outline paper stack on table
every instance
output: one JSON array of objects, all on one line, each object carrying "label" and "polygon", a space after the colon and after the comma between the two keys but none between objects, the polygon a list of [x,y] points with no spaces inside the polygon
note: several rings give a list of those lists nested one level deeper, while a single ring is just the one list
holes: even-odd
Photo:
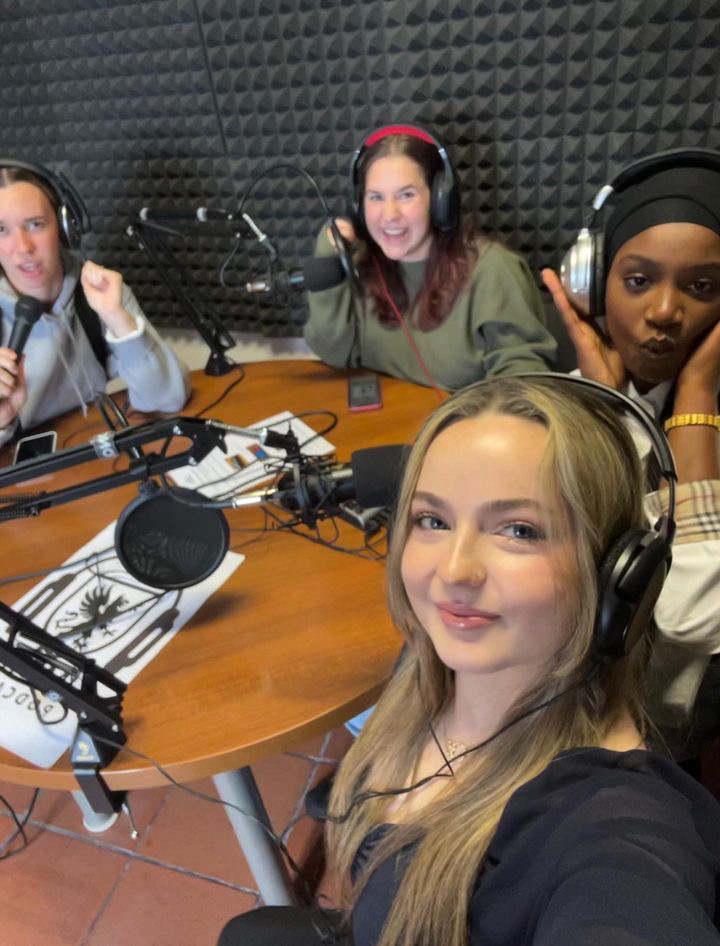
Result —
[{"label": "paper stack on table", "polygon": [[[181,467],[172,471],[171,477],[178,486],[196,490],[212,498],[258,487],[264,482],[274,477],[281,469],[285,454],[283,450],[261,445],[259,441],[245,436],[230,433],[226,435],[227,454],[215,447],[198,465]],[[251,425],[251,429],[270,427],[282,433],[292,430],[297,438],[303,454],[313,456],[331,456],[335,451],[333,445],[323,437],[317,434],[302,420],[296,417],[288,410]]]}]

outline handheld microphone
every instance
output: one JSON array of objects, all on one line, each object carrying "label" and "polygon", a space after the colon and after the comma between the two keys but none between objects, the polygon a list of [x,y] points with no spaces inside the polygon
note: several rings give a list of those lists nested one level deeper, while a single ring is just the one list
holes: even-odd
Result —
[{"label": "handheld microphone", "polygon": [[326,257],[310,257],[304,261],[301,268],[288,271],[283,271],[246,283],[246,292],[253,293],[286,292],[291,289],[304,290],[315,292],[337,287],[345,280],[346,276],[340,260],[336,255]]},{"label": "handheld microphone", "polygon": [[23,351],[34,325],[46,310],[46,305],[42,301],[30,296],[20,296],[15,305],[14,313],[15,317],[7,347],[16,352],[19,359]]}]

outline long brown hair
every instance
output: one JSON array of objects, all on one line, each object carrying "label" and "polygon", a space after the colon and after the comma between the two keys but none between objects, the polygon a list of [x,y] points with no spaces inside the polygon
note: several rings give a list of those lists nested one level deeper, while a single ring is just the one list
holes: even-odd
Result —
[{"label": "long brown hair", "polygon": [[[433,239],[427,263],[424,285],[412,307],[411,322],[422,331],[430,331],[442,323],[449,314],[457,297],[469,278],[471,266],[477,257],[480,238],[464,230],[458,220],[457,226],[447,231],[433,229]],[[407,315],[411,305],[402,278],[400,265],[397,261],[388,259],[374,240],[364,233],[365,242],[357,264],[362,283],[373,300],[379,321],[387,325],[399,325],[398,319],[388,294],[403,317]],[[442,170],[442,160],[435,145],[416,137],[400,134],[382,138],[368,149],[361,158],[358,168],[359,203],[362,208],[368,171],[374,162],[380,158],[395,155],[405,155],[419,166],[429,188],[436,173]]]},{"label": "long brown hair", "polygon": [[[603,553],[625,530],[642,526],[643,477],[636,450],[620,420],[594,393],[543,380],[506,377],[470,386],[447,401],[426,421],[410,456],[399,499],[388,565],[389,612],[406,641],[406,652],[372,715],[339,769],[330,801],[331,816],[348,818],[329,827],[327,837],[329,862],[346,904],[351,906],[378,865],[412,844],[378,946],[467,946],[468,906],[484,857],[507,802],[518,788],[543,771],[559,753],[572,748],[600,746],[622,714],[630,712],[642,734],[645,729],[640,685],[647,652],[646,640],[627,657],[590,674],[598,566]],[[449,705],[454,695],[454,675],[441,661],[410,606],[401,577],[401,559],[411,525],[410,506],[428,447],[448,425],[492,411],[535,421],[548,429],[548,442],[541,470],[541,483],[559,513],[549,529],[574,538],[576,553],[571,575],[561,570],[557,578],[567,635],[550,671],[516,699],[505,720],[519,720],[484,747],[466,757],[444,789],[418,811],[409,813],[374,849],[358,877],[351,879],[351,868],[364,837],[386,819],[393,798],[376,798],[353,807],[353,801],[363,790],[386,791],[406,785],[428,740],[429,727]]]}]

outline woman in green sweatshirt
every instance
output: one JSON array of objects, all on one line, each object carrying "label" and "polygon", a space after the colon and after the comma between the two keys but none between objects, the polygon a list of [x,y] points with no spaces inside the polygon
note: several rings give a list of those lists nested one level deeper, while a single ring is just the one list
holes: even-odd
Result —
[{"label": "woman in green sweatshirt", "polygon": [[[337,367],[361,366],[422,384],[453,390],[489,376],[550,369],[557,345],[545,326],[541,297],[525,261],[500,244],[461,227],[458,178],[443,145],[432,135],[416,125],[386,125],[365,138],[353,157],[351,168],[355,222],[339,217],[334,224],[351,247],[360,277],[361,294],[354,292],[350,284],[309,294],[310,316],[303,333],[310,347],[326,362]],[[318,256],[337,252],[330,228],[323,228],[316,249]]]}]

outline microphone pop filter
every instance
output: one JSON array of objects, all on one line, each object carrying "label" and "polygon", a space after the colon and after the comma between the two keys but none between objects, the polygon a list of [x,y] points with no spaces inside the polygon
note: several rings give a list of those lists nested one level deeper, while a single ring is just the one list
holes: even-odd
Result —
[{"label": "microphone pop filter", "polygon": [[[229,530],[226,518],[220,510],[192,504],[208,501],[199,492],[176,487],[171,490],[157,488],[154,483],[151,491],[147,489],[124,509],[118,520],[115,532],[115,545],[118,558],[129,574],[144,584],[164,590],[179,589],[197,584],[213,573],[221,564],[229,545]],[[188,502],[175,498],[175,494],[181,494]]]}]

